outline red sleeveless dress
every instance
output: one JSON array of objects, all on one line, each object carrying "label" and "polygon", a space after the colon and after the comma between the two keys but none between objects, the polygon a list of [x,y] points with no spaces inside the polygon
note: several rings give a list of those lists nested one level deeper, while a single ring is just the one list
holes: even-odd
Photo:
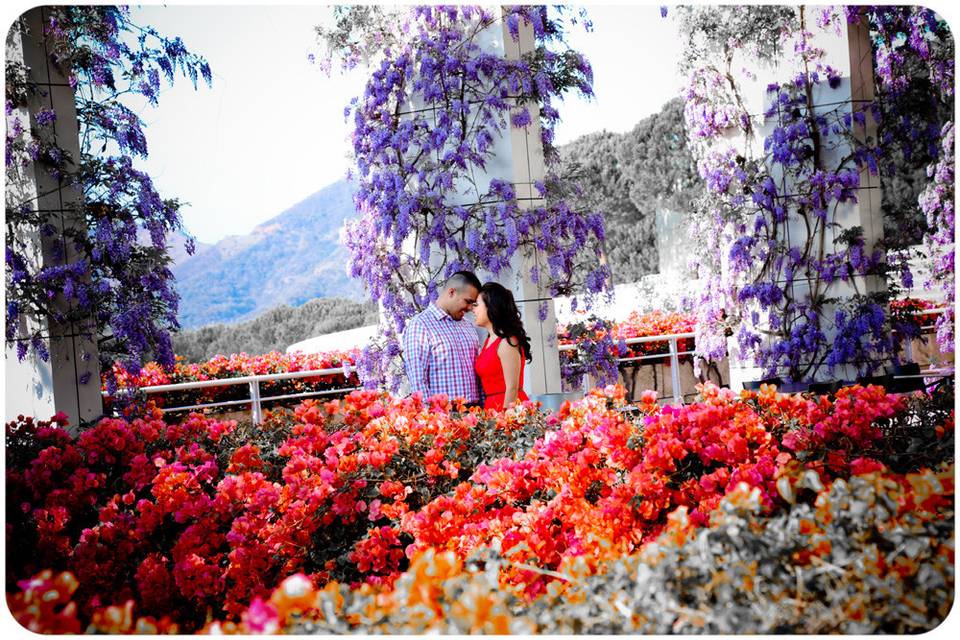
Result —
[{"label": "red sleeveless dress", "polygon": [[[475,362],[475,370],[479,378],[485,398],[484,403],[484,408],[501,410],[504,408],[505,382],[501,362],[496,349],[503,338],[499,337],[481,351]],[[523,379],[525,360],[521,351],[521,363],[519,379],[518,401],[527,401],[528,397],[523,388]]]}]

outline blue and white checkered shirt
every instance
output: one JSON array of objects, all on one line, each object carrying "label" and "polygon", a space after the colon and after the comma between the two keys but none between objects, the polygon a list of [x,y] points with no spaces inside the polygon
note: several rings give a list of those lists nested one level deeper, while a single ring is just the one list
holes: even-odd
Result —
[{"label": "blue and white checkered shirt", "polygon": [[469,402],[479,402],[479,391],[474,365],[479,346],[478,334],[470,322],[464,319],[455,320],[435,304],[431,304],[425,310],[410,320],[403,333],[403,351],[406,372],[412,392],[421,392],[424,398],[439,394],[445,394],[451,398],[463,398]]}]

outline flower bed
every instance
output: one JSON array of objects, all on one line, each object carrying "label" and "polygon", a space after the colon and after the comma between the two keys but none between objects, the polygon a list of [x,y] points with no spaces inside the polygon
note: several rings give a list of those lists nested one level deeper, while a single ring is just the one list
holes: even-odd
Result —
[{"label": "flower bed", "polygon": [[[605,563],[600,572],[591,575],[577,559],[561,565],[555,590],[529,602],[503,590],[492,568],[510,564],[496,549],[481,549],[465,562],[452,552],[426,552],[416,557],[387,597],[339,585],[316,590],[304,576],[290,577],[267,600],[254,602],[240,625],[216,623],[209,630],[257,632],[283,629],[292,633],[366,633],[689,634],[816,634],[919,633],[933,628],[946,618],[953,601],[954,559],[952,509],[930,503],[930,509],[914,507],[931,494],[952,505],[954,468],[904,475],[878,471],[839,480],[774,516],[764,515],[759,490],[740,483],[721,501],[707,528],[693,529],[683,506],[675,511],[657,542],[636,553]],[[785,481],[818,485],[815,476],[786,475]]]},{"label": "flower bed", "polygon": [[80,585],[72,596],[78,616],[89,621],[105,605],[135,599],[139,610],[160,619],[169,615],[180,627],[191,631],[201,624],[208,608],[220,615],[237,615],[254,596],[266,594],[282,577],[302,569],[322,580],[377,582],[404,567],[407,559],[367,530],[399,519],[406,511],[419,508],[470,475],[480,461],[523,450],[543,433],[543,418],[531,408],[492,416],[441,401],[395,400],[367,391],[353,393],[341,401],[304,401],[295,412],[276,412],[260,429],[194,414],[179,424],[166,424],[156,415],[134,420],[106,419],[73,438],[56,425],[25,419],[7,425],[8,542],[24,552],[8,559],[8,593],[15,578],[40,574],[44,569],[69,570]]},{"label": "flower bed", "polygon": [[913,298],[904,298],[906,299],[891,300],[889,304],[891,313],[891,320],[895,326],[903,330],[904,326],[911,328],[906,331],[910,335],[919,335],[923,333],[931,334],[935,332],[934,324],[941,313],[921,313],[933,309],[940,308],[944,304],[929,300]]},{"label": "flower bed", "polygon": [[[561,371],[565,384],[569,388],[580,387],[584,374],[592,376],[602,384],[611,384],[617,381],[620,359],[664,354],[664,358],[649,358],[636,362],[651,365],[669,363],[669,342],[662,341],[627,344],[626,340],[634,338],[689,333],[693,333],[695,328],[695,317],[684,313],[655,311],[644,314],[633,311],[623,322],[613,323],[592,316],[581,322],[558,326],[558,337],[561,345],[577,345],[576,349],[560,351]],[[678,339],[677,350],[681,353],[694,350],[694,338]],[[691,355],[682,355],[680,362],[691,361]]]},{"label": "flower bed", "polygon": [[[563,632],[583,612],[559,606],[593,601],[605,581],[625,580],[623,567],[653,558],[650,592],[636,592],[621,603],[631,613],[609,629],[692,629],[700,618],[679,620],[676,609],[649,609],[646,597],[687,603],[688,593],[712,603],[700,580],[675,582],[688,562],[701,562],[702,551],[664,551],[671,543],[680,548],[709,527],[723,527],[724,502],[751,507],[740,515],[754,540],[777,539],[772,547],[743,546],[734,562],[721,536],[709,538],[724,576],[765,582],[748,598],[772,608],[790,594],[794,566],[813,569],[846,556],[829,556],[846,528],[870,511],[879,528],[900,518],[925,545],[908,565],[868,535],[850,543],[851,554],[883,554],[881,580],[904,580],[888,587],[889,593],[910,593],[916,575],[952,591],[952,574],[944,571],[945,529],[953,510],[952,473],[930,473],[953,456],[953,398],[893,397],[876,387],[842,389],[835,399],[777,395],[771,387],[738,395],[707,385],[696,405],[660,408],[647,393],[639,421],[622,414],[623,389],[605,388],[545,419],[528,405],[493,415],[442,400],[396,399],[365,390],[328,403],[305,401],[293,412],[278,412],[259,430],[196,415],[176,426],[157,419],[105,420],[72,439],[63,430],[25,420],[7,425],[8,539],[8,590],[16,617],[38,630],[148,628],[194,631],[208,624],[208,609],[220,630],[267,631],[308,623],[322,629],[383,630],[453,629]],[[892,601],[886,609],[870,603],[884,593],[874,584],[860,602],[868,622],[918,631],[943,610],[941,597],[911,623]],[[861,507],[822,495],[858,482],[857,475],[897,492]],[[703,604],[704,629],[725,629],[730,614]],[[780,630],[807,630],[808,616],[779,616]],[[856,566],[836,579],[845,590],[873,569]],[[46,611],[37,593],[55,584],[56,611]],[[736,588],[716,600],[741,602]],[[784,521],[802,528],[784,539]],[[295,609],[309,610],[305,617],[287,617]],[[807,574],[823,590],[826,580]],[[606,628],[597,621],[580,630]]]},{"label": "flower bed", "polygon": [[[150,361],[136,376],[127,372],[120,363],[114,363],[113,374],[119,390],[133,390],[141,387],[302,371],[342,368],[355,362],[358,354],[355,350],[312,354],[296,353],[288,354],[276,352],[253,356],[242,353],[227,357],[219,355],[203,363],[187,364],[178,359],[172,372],[166,372],[161,365]],[[259,387],[263,396],[279,395],[357,387],[360,383],[355,371],[348,374],[338,372],[321,376],[262,382]],[[247,384],[232,385],[152,394],[149,398],[161,407],[185,406],[250,398]],[[103,389],[116,393],[117,389],[113,389],[104,375]],[[108,408],[115,403],[116,398],[110,395],[105,402]]]}]

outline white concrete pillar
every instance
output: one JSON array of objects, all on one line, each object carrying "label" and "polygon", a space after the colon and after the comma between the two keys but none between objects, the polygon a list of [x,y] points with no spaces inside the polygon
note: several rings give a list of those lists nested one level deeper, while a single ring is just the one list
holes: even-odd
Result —
[{"label": "white concrete pillar", "polygon": [[[824,114],[840,107],[842,113],[850,114],[874,99],[873,56],[867,27],[863,25],[846,25],[839,37],[833,29],[823,30],[815,25],[815,7],[803,7],[806,28],[814,34],[809,44],[824,51],[823,62],[837,70],[841,78],[840,85],[832,89],[825,79],[813,89],[814,114]],[[825,254],[836,253],[841,247],[836,238],[854,226],[862,227],[865,244],[865,255],[869,255],[883,238],[880,180],[865,167],[860,172],[860,185],[855,203],[848,202],[828,212],[828,227],[821,226],[814,239],[815,250],[822,244]],[[762,141],[778,123],[777,113],[764,122],[763,115],[773,98],[765,89],[768,82],[789,83],[798,69],[782,64],[772,70],[753,67],[759,79],[751,82],[747,108],[752,115],[761,114],[753,122],[760,138],[751,145],[754,150],[762,150]],[[881,276],[853,276],[849,282],[818,283],[798,272],[791,286],[793,300],[808,301],[813,293],[845,301],[857,293],[863,294],[885,290],[887,281]],[[756,380],[762,375],[748,354],[739,353],[735,336],[728,340],[731,382],[733,389],[740,388],[744,380]],[[852,150],[850,144],[832,135],[820,154],[820,167],[833,171]],[[794,209],[788,213],[786,238],[789,245],[801,247],[806,244],[810,229]],[[857,375],[856,367],[848,365],[837,366],[832,374],[824,364],[806,378],[816,380],[854,380]],[[876,138],[876,123],[868,113],[864,125],[853,124],[853,135],[861,142]],[[829,343],[833,336],[833,319],[837,304],[828,304],[821,313],[822,327]],[[781,174],[773,173],[781,193],[792,193],[791,186]],[[786,370],[777,374],[783,379]],[[812,363],[812,358],[801,364]]]},{"label": "white concrete pillar", "polygon": [[[6,342],[5,347],[5,400],[4,421],[10,421],[21,415],[47,419],[56,412],[53,393],[53,377],[51,363],[43,361],[31,349],[23,361],[18,360],[16,343]],[[17,161],[6,168],[5,198],[8,204],[32,201],[38,197],[32,167],[23,169]],[[11,27],[5,43],[6,60],[23,61],[23,47],[20,30]],[[31,271],[37,271],[42,264],[39,234],[34,234],[30,237],[21,239],[30,247],[25,252]],[[45,321],[41,325],[37,319],[21,316],[21,335],[30,335],[38,329],[46,339],[48,335]],[[12,115],[25,128],[29,128],[30,114],[28,109],[17,106]]]},{"label": "white concrete pillar", "polygon": [[[517,252],[511,263],[511,274],[504,282],[513,292],[523,319],[524,326],[529,336],[534,359],[525,369],[524,389],[530,396],[562,392],[556,317],[553,298],[543,284],[543,277],[535,283],[529,273],[535,265],[541,275],[548,273],[545,256],[533,246],[529,250]],[[523,105],[530,113],[531,124],[523,128],[510,127],[509,138],[512,162],[512,180],[519,206],[523,210],[543,206],[547,204],[533,185],[537,182],[544,183],[546,172],[539,117],[539,105],[531,100]],[[535,49],[536,45],[532,25],[521,19],[519,27],[519,39],[515,41],[509,32],[506,21],[501,22],[506,59],[517,60]],[[541,307],[546,307],[546,318],[540,320]]]},{"label": "white concrete pillar", "polygon": [[[481,281],[495,279],[512,291],[522,316],[524,326],[530,338],[533,361],[525,366],[524,389],[530,396],[561,392],[560,366],[553,299],[542,284],[534,283],[530,276],[531,267],[537,264],[540,273],[547,274],[546,257],[536,249],[518,250],[511,261],[510,267],[495,275],[487,271],[484,265],[473,265]],[[519,206],[524,209],[545,205],[532,184],[544,181],[545,169],[539,122],[539,111],[537,103],[526,103],[532,122],[527,128],[517,129],[509,124],[491,144],[492,154],[484,169],[473,168],[469,180],[456,181],[454,192],[447,197],[447,204],[475,204],[486,194],[493,179],[508,180],[513,184]],[[500,20],[477,34],[475,42],[483,49],[513,60],[534,49],[535,44],[532,26],[521,21],[519,42],[514,41],[504,21]],[[401,113],[401,118],[417,115],[436,118],[435,110],[427,109],[415,96]],[[443,263],[443,257],[435,253],[431,257],[430,272],[436,274]],[[404,251],[419,254],[419,248],[411,237],[404,244]],[[541,321],[538,314],[542,303],[547,307],[546,318]]]},{"label": "white concrete pillar", "polygon": [[[95,320],[62,324],[49,317],[35,320],[46,326],[50,355],[49,365],[40,364],[29,375],[24,367],[28,361],[12,364],[11,357],[16,361],[15,351],[8,346],[6,353],[7,374],[15,379],[7,381],[7,389],[19,390],[7,402],[6,417],[32,411],[31,404],[39,410],[49,404],[48,396],[52,389],[54,409],[66,414],[74,426],[102,415],[98,353]],[[54,134],[58,146],[73,158],[80,158],[79,130],[74,91],[67,79],[50,61],[43,32],[50,9],[38,6],[24,14],[28,32],[20,35],[20,54],[12,41],[8,47],[8,55],[24,61],[40,91],[30,102],[28,110],[31,125],[35,125],[36,114],[43,108],[55,111]],[[23,184],[17,185],[24,195],[35,194],[36,211],[45,215],[55,232],[51,237],[43,236],[26,240],[38,246],[37,259],[45,266],[72,263],[81,258],[65,233],[85,226],[82,195],[79,188],[51,176],[38,162],[31,172],[21,176]],[[64,309],[69,309],[73,303],[63,295],[54,301]],[[30,403],[19,405],[23,398],[34,396]],[[62,258],[57,256],[56,245],[65,251]],[[21,395],[23,388],[33,395]]]}]

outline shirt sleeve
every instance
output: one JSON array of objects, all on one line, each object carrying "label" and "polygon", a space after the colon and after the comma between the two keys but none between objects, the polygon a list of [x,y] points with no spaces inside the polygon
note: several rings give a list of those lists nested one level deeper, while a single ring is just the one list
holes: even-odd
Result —
[{"label": "shirt sleeve", "polygon": [[428,396],[429,380],[428,369],[429,347],[427,336],[422,323],[413,321],[403,331],[403,350],[404,366],[410,386],[411,392],[421,392],[424,398]]}]

